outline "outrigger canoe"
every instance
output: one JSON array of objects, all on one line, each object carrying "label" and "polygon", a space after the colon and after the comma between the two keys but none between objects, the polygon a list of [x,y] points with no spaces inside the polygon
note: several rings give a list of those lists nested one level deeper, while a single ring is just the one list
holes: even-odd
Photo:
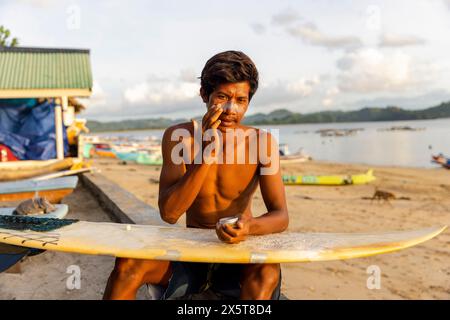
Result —
[{"label": "outrigger canoe", "polygon": [[132,161],[136,162],[139,156],[139,153],[137,152],[119,152],[115,151],[116,155],[120,160],[127,161]]},{"label": "outrigger canoe", "polygon": [[75,161],[73,158],[68,158],[61,160],[50,160],[36,161],[32,160],[18,161],[13,161],[0,163],[0,181],[13,181],[22,179],[26,179],[59,171],[67,169],[74,165]]},{"label": "outrigger canoe", "polygon": [[162,165],[162,158],[160,155],[156,154],[152,155],[152,154],[143,153],[139,153],[138,157],[136,161],[138,164],[151,165]]},{"label": "outrigger canoe", "polygon": [[76,186],[79,178],[75,176],[70,176],[68,177],[64,177],[47,180],[38,181],[29,179],[30,180],[25,180],[10,182],[6,182],[0,183],[0,201],[12,201],[24,199],[29,199],[34,196],[36,191],[38,191],[40,196],[47,198],[52,203],[59,203],[64,197],[73,192],[73,190]]},{"label": "outrigger canoe", "polygon": [[296,175],[283,175],[283,181],[285,185],[351,185],[366,184],[372,182],[377,178],[373,174],[373,170],[371,169],[364,174],[341,176],[343,175],[323,176],[312,176],[304,175],[306,176]]}]

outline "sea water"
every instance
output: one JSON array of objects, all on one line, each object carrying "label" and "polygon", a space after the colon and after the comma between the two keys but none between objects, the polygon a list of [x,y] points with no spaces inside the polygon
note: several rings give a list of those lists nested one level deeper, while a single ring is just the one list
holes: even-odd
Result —
[{"label": "sea water", "polygon": [[[430,160],[432,154],[443,153],[450,157],[450,118],[445,119],[408,121],[364,122],[342,123],[310,124],[274,125],[257,126],[266,129],[279,129],[279,142],[287,144],[291,152],[295,152],[301,149],[315,159],[334,162],[374,165],[422,167],[436,167]],[[142,130],[144,131],[113,132],[98,134],[100,136],[117,136],[140,139],[152,136],[162,138],[163,130]],[[352,135],[339,137],[324,137],[316,131],[324,129],[364,129]],[[424,130],[410,131],[387,131],[383,129],[405,126]]]}]

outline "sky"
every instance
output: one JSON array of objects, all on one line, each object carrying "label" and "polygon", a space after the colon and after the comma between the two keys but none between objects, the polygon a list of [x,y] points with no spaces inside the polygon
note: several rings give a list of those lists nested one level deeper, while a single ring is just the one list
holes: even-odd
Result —
[{"label": "sky", "polygon": [[402,0],[370,1],[358,0],[274,1],[264,0],[228,1],[196,0],[185,1],[103,0],[94,1],[74,0],[0,0],[0,25],[6,26],[19,40],[21,46],[41,47],[90,48],[94,83],[93,96],[85,102],[88,108],[81,116],[94,120],[114,120],[165,117],[175,119],[202,115],[206,108],[199,96],[199,76],[206,61],[215,54],[227,50],[239,50],[249,55],[259,69],[260,85],[249,107],[248,114],[285,108],[295,112],[305,113],[328,110],[352,110],[368,107],[394,105],[409,109],[422,109],[450,100],[450,0]]}]

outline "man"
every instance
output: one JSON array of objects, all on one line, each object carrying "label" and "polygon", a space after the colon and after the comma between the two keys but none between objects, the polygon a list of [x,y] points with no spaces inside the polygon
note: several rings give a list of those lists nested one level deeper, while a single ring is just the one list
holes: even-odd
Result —
[{"label": "man", "polygon": [[[242,52],[228,51],[213,56],[206,64],[202,72],[200,94],[207,109],[200,126],[195,120],[170,127],[165,131],[162,142],[163,164],[160,178],[159,207],[163,221],[173,224],[186,212],[186,227],[199,228],[215,228],[218,238],[230,245],[244,241],[248,235],[261,235],[285,231],[288,225],[288,214],[284,190],[279,168],[279,157],[275,142],[271,135],[240,123],[258,86],[258,72],[252,60]],[[173,299],[198,293],[208,288],[229,298],[254,299],[278,299],[280,294],[281,273],[279,264],[212,264],[129,259],[117,259],[105,291],[105,299],[134,299],[138,288],[145,283],[165,287],[164,299]],[[253,217],[251,210],[251,201],[258,183],[268,212],[258,217]],[[220,218],[238,216],[237,226],[218,223]],[[180,162],[178,148],[181,142],[184,147],[181,152],[184,160]],[[178,133],[187,133],[180,142]],[[245,139],[239,139],[238,135],[228,135],[239,132]],[[218,162],[219,156],[226,160]]]}]

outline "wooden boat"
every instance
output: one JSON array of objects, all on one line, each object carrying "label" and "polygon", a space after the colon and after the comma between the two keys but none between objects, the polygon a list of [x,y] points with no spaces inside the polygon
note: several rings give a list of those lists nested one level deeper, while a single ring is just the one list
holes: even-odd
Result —
[{"label": "wooden boat", "polygon": [[72,158],[68,158],[61,160],[51,160],[35,161],[31,160],[17,161],[6,162],[0,163],[0,181],[9,181],[32,178],[32,177],[39,176],[70,168],[74,164],[75,160]]},{"label": "wooden boat", "polygon": [[32,198],[37,191],[40,196],[47,198],[52,203],[59,203],[64,197],[73,192],[73,190],[76,186],[79,178],[75,176],[70,176],[68,177],[64,177],[47,180],[37,181],[29,179],[11,182],[4,182],[0,183],[0,201],[12,201]]},{"label": "wooden boat", "polygon": [[280,156],[280,162],[281,164],[296,163],[300,163],[305,162],[311,160],[311,157],[307,156],[303,154],[299,153],[300,154],[294,154],[282,156]]}]

